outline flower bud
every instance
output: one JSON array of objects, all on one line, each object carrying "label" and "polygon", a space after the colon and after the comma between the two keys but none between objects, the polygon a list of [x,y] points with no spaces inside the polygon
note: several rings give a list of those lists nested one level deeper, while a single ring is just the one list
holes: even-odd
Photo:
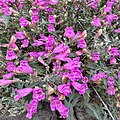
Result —
[{"label": "flower bud", "polygon": [[67,77],[66,76],[62,76],[62,83],[66,83],[67,79]]},{"label": "flower bud", "polygon": [[50,95],[54,93],[54,89],[50,86],[48,86],[48,93],[46,94]]}]

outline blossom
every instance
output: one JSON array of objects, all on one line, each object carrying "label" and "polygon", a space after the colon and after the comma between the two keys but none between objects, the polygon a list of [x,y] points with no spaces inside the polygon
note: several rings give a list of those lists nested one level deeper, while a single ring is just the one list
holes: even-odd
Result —
[{"label": "blossom", "polygon": [[49,15],[48,18],[48,22],[51,23],[55,23],[56,21],[54,15]]},{"label": "blossom", "polygon": [[22,42],[22,46],[20,46],[24,48],[28,47],[29,41],[28,39],[25,39],[20,42]]},{"label": "blossom", "polygon": [[99,81],[101,78],[102,77],[98,74],[94,74],[91,79],[93,81]]},{"label": "blossom", "polygon": [[120,80],[120,71],[118,71],[118,77]]},{"label": "blossom", "polygon": [[55,5],[60,1],[58,0],[49,0],[49,4],[51,5]]},{"label": "blossom", "polygon": [[120,28],[116,29],[115,28],[114,32],[119,33],[120,33]]},{"label": "blossom", "polygon": [[31,119],[33,114],[37,112],[38,105],[38,101],[34,99],[28,104],[26,104],[27,114],[26,113],[26,118],[27,118]]},{"label": "blossom", "polygon": [[64,95],[67,96],[72,93],[72,91],[70,87],[70,83],[66,83],[68,84],[63,84],[58,86],[58,91]]},{"label": "blossom", "polygon": [[59,112],[62,118],[64,118],[64,119],[68,117],[70,111],[69,108],[62,104],[58,109]]},{"label": "blossom", "polygon": [[81,79],[83,77],[82,72],[81,70],[73,69],[75,70],[71,70],[71,72],[66,75],[71,81],[77,81]]},{"label": "blossom", "polygon": [[6,68],[8,72],[13,72],[16,68],[15,64],[12,62],[7,62],[7,64]]},{"label": "blossom", "polygon": [[33,39],[34,43],[33,42],[32,46],[39,46],[44,45],[44,42],[42,41]]},{"label": "blossom", "polygon": [[115,89],[113,85],[111,85],[109,86],[107,91],[109,95],[115,95]]},{"label": "blossom", "polygon": [[71,83],[73,87],[77,90],[79,94],[84,94],[88,89],[88,88],[87,84],[81,84],[77,82],[73,82]]},{"label": "blossom", "polygon": [[23,17],[21,17],[20,20],[20,26],[22,26],[26,27],[27,26],[29,22]]},{"label": "blossom", "polygon": [[37,87],[38,88],[34,88],[33,91],[33,99],[35,99],[39,101],[46,99],[45,98],[45,94],[41,88]]},{"label": "blossom", "polygon": [[91,21],[92,26],[95,26],[100,27],[101,25],[101,18],[94,18],[92,22]]},{"label": "blossom", "polygon": [[7,60],[13,60],[18,58],[16,54],[15,55],[14,51],[11,50],[7,50],[6,59]]},{"label": "blossom", "polygon": [[39,16],[37,15],[33,15],[31,19],[32,23],[36,23],[35,24],[39,22]]},{"label": "blossom", "polygon": [[69,38],[73,38],[75,34],[73,29],[70,25],[70,27],[66,27],[65,29],[64,36],[68,37]]},{"label": "blossom", "polygon": [[58,110],[61,105],[62,107],[62,102],[60,101],[58,97],[52,97],[52,99],[50,101],[50,107],[52,111],[57,110]]},{"label": "blossom", "polygon": [[111,25],[111,22],[118,19],[118,16],[114,14],[108,14],[110,15],[106,15],[106,21],[104,21],[108,23],[108,25]]},{"label": "blossom", "polygon": [[72,70],[72,69],[76,69],[80,67],[80,60],[79,62],[80,58],[78,57],[74,58],[72,59],[74,60],[71,60],[63,66],[63,69]]},{"label": "blossom", "polygon": [[100,54],[96,52],[95,51],[92,55],[92,60],[95,61],[100,60]]},{"label": "blossom", "polygon": [[12,71],[11,73],[7,73],[1,76],[3,76],[3,79],[9,79],[14,76],[14,73]]},{"label": "blossom", "polygon": [[48,39],[45,44],[45,50],[48,50],[49,51],[53,49],[53,46],[55,42],[54,36],[48,36]]},{"label": "blossom", "polygon": [[88,77],[84,76],[81,81],[84,83],[87,83],[88,81]]},{"label": "blossom", "polygon": [[62,52],[64,48],[64,44],[62,42],[60,45],[56,46],[53,50],[52,54],[59,53],[61,53]]},{"label": "blossom", "polygon": [[97,8],[98,4],[98,0],[89,0],[88,3],[89,6],[95,9]]},{"label": "blossom", "polygon": [[119,54],[118,48],[116,47],[112,47],[110,51],[110,55],[113,56],[118,56]]},{"label": "blossom", "polygon": [[14,89],[16,90],[14,91],[18,93],[14,98],[17,102],[19,99],[24,97],[31,93],[33,90],[32,88],[24,88],[19,90],[18,89]]},{"label": "blossom", "polygon": [[55,28],[53,24],[48,24],[48,32],[54,32],[55,30]]},{"label": "blossom", "polygon": [[105,72],[99,72],[98,75],[102,78],[107,78],[107,76]]},{"label": "blossom", "polygon": [[0,79],[0,86],[3,86],[11,84],[15,82],[17,82],[17,80],[12,80]]},{"label": "blossom", "polygon": [[113,76],[109,76],[108,78],[108,82],[107,82],[109,86],[112,85],[114,85],[115,81]]},{"label": "blossom", "polygon": [[26,37],[24,33],[23,32],[19,32],[17,30],[15,36],[16,38],[22,40],[20,39],[25,39]]},{"label": "blossom", "polygon": [[111,57],[110,60],[110,64],[116,64],[116,60],[117,61],[115,57]]},{"label": "blossom", "polygon": [[86,42],[84,38],[82,38],[78,40],[78,44],[77,47],[80,48],[86,48],[87,47]]}]

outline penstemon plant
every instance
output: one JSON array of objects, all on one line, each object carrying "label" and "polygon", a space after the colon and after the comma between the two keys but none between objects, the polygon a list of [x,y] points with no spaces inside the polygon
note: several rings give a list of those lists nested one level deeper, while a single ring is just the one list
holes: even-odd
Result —
[{"label": "penstemon plant", "polygon": [[120,58],[120,48],[119,46],[120,42],[119,38],[120,30],[119,24],[120,8],[119,0],[44,0],[0,0],[0,65],[0,103],[2,112],[8,111],[12,116],[27,111],[26,118],[32,119],[33,115],[37,112],[39,104],[43,101],[49,103],[50,109],[53,111],[58,111],[61,118],[68,120],[74,120],[75,118],[79,119],[79,116],[77,116],[76,109],[82,109],[86,108],[88,113],[99,120],[114,120],[118,119],[118,109],[120,106],[120,70],[119,66]]}]

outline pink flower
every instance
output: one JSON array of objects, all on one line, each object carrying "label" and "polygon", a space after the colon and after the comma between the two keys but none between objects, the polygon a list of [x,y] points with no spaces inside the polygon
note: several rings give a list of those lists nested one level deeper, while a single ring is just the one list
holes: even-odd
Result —
[{"label": "pink flower", "polygon": [[48,24],[48,32],[54,32],[55,30],[55,28],[53,24]]},{"label": "pink flower", "polygon": [[62,107],[62,102],[60,101],[58,97],[52,97],[52,99],[50,101],[50,107],[52,111],[57,110],[58,110],[61,105]]},{"label": "pink flower", "polygon": [[100,60],[100,54],[96,52],[95,51],[92,55],[92,59],[93,61],[97,61]]},{"label": "pink flower", "polygon": [[20,39],[25,39],[26,37],[24,33],[22,32],[17,32],[17,30],[15,36],[16,38],[22,40]]},{"label": "pink flower", "polygon": [[80,48],[86,48],[87,47],[86,42],[84,38],[82,38],[78,40],[78,44],[77,47]]},{"label": "pink flower", "polygon": [[73,38],[75,34],[73,29],[70,25],[70,27],[66,27],[65,30],[64,36],[68,37],[69,38]]},{"label": "pink flower", "polygon": [[38,105],[38,101],[34,99],[28,104],[26,104],[27,114],[26,113],[26,118],[27,118],[31,119],[33,114],[37,112]]},{"label": "pink flower", "polygon": [[10,73],[9,73],[2,75],[3,77],[3,79],[9,79],[14,76],[14,73],[12,72]]},{"label": "pink flower", "polygon": [[17,102],[19,99],[24,97],[31,93],[33,90],[32,88],[24,88],[19,90],[18,89],[14,89],[16,90],[14,91],[18,93],[14,98]]},{"label": "pink flower", "polygon": [[110,60],[110,64],[116,64],[116,60],[117,61],[115,57],[111,57]]},{"label": "pink flower", "polygon": [[17,82],[17,80],[10,80],[0,79],[0,86],[3,86],[11,84],[15,82]]},{"label": "pink flower", "polygon": [[100,27],[101,25],[101,18],[94,18],[92,22],[91,21],[92,26],[95,26]]},{"label": "pink flower", "polygon": [[109,95],[115,95],[115,89],[113,85],[111,85],[109,86],[107,91]]},{"label": "pink flower", "polygon": [[29,22],[23,17],[21,17],[20,20],[20,26],[22,26],[26,27],[27,26]]},{"label": "pink flower", "polygon": [[48,41],[46,41],[45,46],[45,50],[49,51],[52,50],[55,42],[54,36],[48,36]]},{"label": "pink flower", "polygon": [[31,19],[32,23],[36,23],[35,24],[39,22],[39,16],[37,15],[33,15]]},{"label": "pink flower", "polygon": [[97,8],[98,4],[98,0],[89,0],[88,3],[89,6],[95,9]]},{"label": "pink flower", "polygon": [[71,60],[63,66],[63,69],[72,70],[72,69],[76,69],[80,67],[80,60],[79,62],[80,58],[78,57],[74,58],[72,59],[74,60]]},{"label": "pink flower", "polygon": [[115,28],[114,32],[119,33],[120,33],[120,28],[116,29]]},{"label": "pink flower", "polygon": [[44,45],[44,42],[42,41],[33,39],[34,43],[33,42],[32,46],[39,46]]},{"label": "pink flower", "polygon": [[70,83],[66,83],[68,84],[63,84],[58,86],[58,91],[66,96],[67,96],[72,93],[72,91],[70,87]]},{"label": "pink flower", "polygon": [[66,75],[71,81],[77,81],[81,79],[83,77],[82,72],[81,70],[73,69],[74,70],[70,70],[72,71]]},{"label": "pink flower", "polygon": [[49,0],[49,4],[51,5],[55,5],[60,1],[58,0]]},{"label": "pink flower", "polygon": [[63,51],[64,44],[63,43],[55,47],[52,53],[52,54],[59,53]]},{"label": "pink flower", "polygon": [[48,18],[48,22],[51,23],[55,23],[56,21],[54,15],[49,15]]},{"label": "pink flower", "polygon": [[109,76],[108,79],[108,81],[107,82],[109,86],[112,85],[114,85],[115,81],[113,76]]},{"label": "pink flower", "polygon": [[22,43],[21,47],[24,48],[28,47],[29,41],[28,39],[25,39],[21,41]]},{"label": "pink flower", "polygon": [[104,21],[108,23],[108,25],[111,25],[111,22],[115,21],[113,20],[118,20],[118,16],[114,14],[108,14],[110,15],[106,15],[106,21]]},{"label": "pink flower", "polygon": [[6,59],[7,60],[13,60],[18,58],[16,54],[15,55],[14,51],[11,50],[7,50]]},{"label": "pink flower", "polygon": [[87,83],[88,81],[88,77],[84,76],[82,79],[83,84],[84,83]]},{"label": "pink flower", "polygon": [[98,74],[94,74],[91,79],[93,81],[99,81],[101,78],[102,77]]},{"label": "pink flower", "polygon": [[117,47],[113,47],[112,49],[111,47],[110,54],[112,56],[118,56],[119,54],[118,48]]},{"label": "pink flower", "polygon": [[8,62],[6,68],[8,72],[13,72],[16,68],[16,67],[13,62]]},{"label": "pink flower", "polygon": [[38,101],[44,100],[45,98],[45,94],[42,89],[37,87],[38,88],[34,88],[33,91],[33,99],[37,100]]},{"label": "pink flower", "polygon": [[73,87],[77,90],[79,94],[84,94],[88,89],[88,88],[87,84],[81,84],[77,82],[73,82],[71,83]]},{"label": "pink flower", "polygon": [[118,77],[120,80],[120,71],[118,71]]},{"label": "pink flower", "polygon": [[64,119],[68,117],[70,111],[69,108],[68,108],[62,104],[58,109],[59,112],[62,118],[64,118]]}]

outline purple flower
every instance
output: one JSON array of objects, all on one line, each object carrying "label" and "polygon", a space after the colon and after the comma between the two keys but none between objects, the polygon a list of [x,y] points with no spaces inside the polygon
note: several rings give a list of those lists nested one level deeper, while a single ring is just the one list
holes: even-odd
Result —
[{"label": "purple flower", "polygon": [[115,81],[113,76],[109,76],[108,78],[108,82],[107,82],[109,86],[112,85],[114,85]]},{"label": "purple flower", "polygon": [[74,58],[72,59],[74,60],[71,60],[63,66],[63,69],[72,70],[72,69],[76,69],[80,67],[80,60],[79,62],[80,58],[78,57]]},{"label": "purple flower", "polygon": [[66,27],[65,30],[64,36],[68,37],[69,38],[73,38],[75,34],[73,29],[70,25],[70,27]]},{"label": "purple flower", "polygon": [[3,77],[3,79],[9,79],[14,76],[14,73],[12,72],[10,73],[9,73],[2,75]]},{"label": "purple flower", "polygon": [[88,89],[88,88],[87,84],[81,84],[77,82],[73,82],[71,83],[73,87],[77,90],[79,94],[84,94]]},{"label": "purple flower", "polygon": [[99,81],[101,78],[102,77],[98,74],[94,74],[91,79],[93,81]]},{"label": "purple flower", "polygon": [[64,119],[68,117],[70,111],[69,108],[68,108],[62,104],[58,109],[59,112],[62,118],[64,118]]},{"label": "purple flower", "polygon": [[48,24],[48,32],[54,32],[55,30],[55,28],[53,24]]},{"label": "purple flower", "polygon": [[83,71],[75,69],[70,71],[72,72],[70,74],[69,72],[66,76],[72,81],[77,81],[81,79],[83,77],[82,72]]},{"label": "purple flower", "polygon": [[6,59],[7,60],[13,60],[18,58],[16,54],[15,55],[14,51],[11,50],[7,50]]},{"label": "purple flower", "polygon": [[98,4],[98,0],[89,0],[88,3],[89,6],[95,9],[97,8]]},{"label": "purple flower", "polygon": [[37,112],[38,105],[38,101],[33,99],[29,104],[26,104],[27,114],[26,113],[26,118],[27,118],[31,119],[33,114]]},{"label": "purple flower", "polygon": [[24,88],[19,90],[17,89],[14,90],[18,93],[15,97],[14,98],[17,102],[19,99],[24,97],[31,93],[33,90],[32,88]]},{"label": "purple flower", "polygon": [[58,0],[49,0],[49,4],[51,5],[55,5],[60,1]]},{"label": "purple flower", "polygon": [[32,9],[32,15],[38,15],[39,13],[38,9]]},{"label": "purple flower", "polygon": [[58,86],[58,91],[64,95],[67,96],[72,93],[72,91],[70,87],[70,83],[66,83],[68,84],[63,84]]},{"label": "purple flower", "polygon": [[81,81],[84,83],[87,83],[88,81],[88,77],[84,76]]},{"label": "purple flower", "polygon": [[94,18],[92,22],[91,21],[92,26],[95,26],[100,27],[101,25],[101,18]]},{"label": "purple flower", "polygon": [[104,21],[108,23],[108,25],[111,25],[111,22],[115,20],[118,20],[118,16],[114,14],[108,14],[110,15],[106,15],[106,21]]},{"label": "purple flower", "polygon": [[13,62],[8,62],[6,68],[8,72],[13,72],[16,68],[16,67]]},{"label": "purple flower", "polygon": [[55,23],[56,21],[54,15],[49,15],[48,18],[49,23]]},{"label": "purple flower", "polygon": [[54,36],[48,36],[48,41],[46,41],[45,46],[45,50],[49,51],[52,50],[55,42]]},{"label": "purple flower", "polygon": [[115,28],[114,32],[119,33],[120,33],[120,28],[116,29]]},{"label": "purple flower", "polygon": [[44,100],[45,98],[45,94],[42,89],[37,87],[38,88],[34,88],[33,91],[33,99],[36,99],[38,101]]},{"label": "purple flower", "polygon": [[116,64],[116,60],[117,61],[115,57],[111,57],[110,60],[110,64]]},{"label": "purple flower", "polygon": [[33,24],[34,22],[35,24],[39,22],[39,16],[37,15],[33,15],[31,19]]},{"label": "purple flower", "polygon": [[0,79],[0,86],[3,86],[11,84],[15,82],[17,82],[17,80],[12,80]]},{"label": "purple flower", "polygon": [[44,42],[43,41],[37,40],[34,39],[34,44],[33,42],[32,46],[39,46],[44,45]]},{"label": "purple flower", "polygon": [[20,20],[20,26],[22,26],[26,27],[27,26],[29,22],[23,17],[21,17]]},{"label": "purple flower", "polygon": [[28,47],[29,41],[28,39],[25,39],[20,42],[22,42],[22,46],[20,47],[24,48]]},{"label": "purple flower", "polygon": [[16,32],[15,36],[16,38],[22,40],[20,39],[25,39],[26,37],[24,33],[22,32]]},{"label": "purple flower", "polygon": [[78,44],[77,47],[80,48],[86,48],[87,47],[86,42],[84,38],[82,38],[78,40]]},{"label": "purple flower", "polygon": [[107,91],[109,95],[115,95],[115,89],[113,85],[111,85],[109,86]]},{"label": "purple flower", "polygon": [[18,73],[25,73],[34,74],[34,71],[33,70],[29,65],[27,60],[21,60],[20,62],[20,66],[17,67],[15,71]]},{"label": "purple flower", "polygon": [[55,47],[52,53],[53,54],[57,53],[61,53],[63,50],[64,44],[63,43]]},{"label": "purple flower", "polygon": [[102,78],[107,78],[107,76],[105,72],[101,72],[97,74]]},{"label": "purple flower", "polygon": [[100,54],[96,52],[95,51],[92,55],[92,60],[95,61],[100,60]]},{"label": "purple flower", "polygon": [[111,47],[110,54],[110,55],[114,57],[114,56],[118,56],[119,54],[118,48],[117,47],[113,47],[112,49]]},{"label": "purple flower", "polygon": [[52,97],[52,99],[50,101],[50,107],[52,111],[60,109],[58,108],[62,106],[62,102],[60,101],[58,97]]}]

